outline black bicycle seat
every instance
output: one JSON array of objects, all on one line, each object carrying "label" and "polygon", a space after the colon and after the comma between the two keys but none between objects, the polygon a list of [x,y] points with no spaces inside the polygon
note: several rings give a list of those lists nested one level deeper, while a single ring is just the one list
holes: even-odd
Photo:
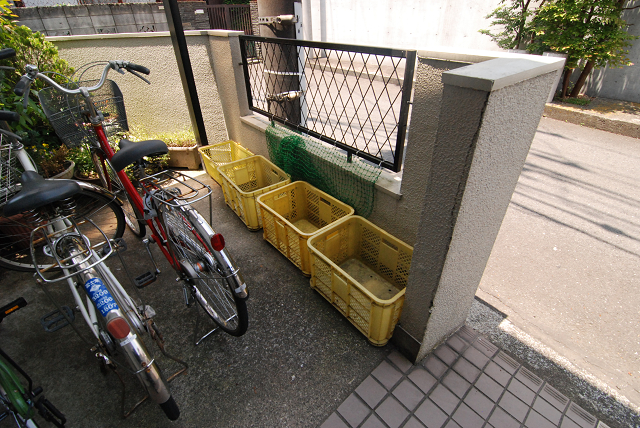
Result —
[{"label": "black bicycle seat", "polygon": [[146,156],[165,154],[168,152],[167,144],[160,140],[146,140],[137,142],[133,142],[126,139],[122,139],[119,144],[120,150],[111,158],[111,164],[116,171],[119,171],[123,169],[127,166],[137,161]]},{"label": "black bicycle seat", "polygon": [[35,209],[72,196],[81,191],[80,185],[72,180],[46,180],[33,171],[27,171],[22,174],[21,179],[22,187],[21,191],[7,202],[3,209],[4,215],[8,217],[27,211]]}]

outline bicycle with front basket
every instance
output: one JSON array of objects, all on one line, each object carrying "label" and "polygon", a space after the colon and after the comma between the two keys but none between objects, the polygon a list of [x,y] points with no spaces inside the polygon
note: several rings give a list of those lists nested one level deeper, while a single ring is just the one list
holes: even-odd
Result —
[{"label": "bicycle with front basket", "polygon": [[[65,86],[60,85],[33,66],[28,66],[16,90],[19,95],[28,92],[29,83],[39,78],[50,85],[38,93],[44,111],[60,138],[71,148],[85,144],[90,149],[97,169],[105,187],[129,203],[124,206],[127,223],[135,234],[142,237],[148,227],[151,237],[143,240],[154,268],[136,277],[134,282],[141,289],[155,280],[160,271],[149,248],[150,243],[155,243],[182,280],[185,302],[189,307],[196,301],[221,330],[235,336],[243,335],[248,328],[247,287],[239,269],[226,247],[224,237],[211,228],[211,187],[178,171],[169,170],[148,174],[146,157],[168,153],[167,144],[158,140],[133,141],[121,139],[117,153],[108,139],[128,128],[122,95],[115,82],[106,79],[111,69],[122,74],[129,72],[149,83],[140,73],[148,75],[150,71],[145,67],[126,61],[109,61],[105,65],[100,78],[89,82],[71,81]],[[192,205],[206,198],[209,200],[209,223]],[[132,171],[133,181],[128,177],[126,169]]]}]

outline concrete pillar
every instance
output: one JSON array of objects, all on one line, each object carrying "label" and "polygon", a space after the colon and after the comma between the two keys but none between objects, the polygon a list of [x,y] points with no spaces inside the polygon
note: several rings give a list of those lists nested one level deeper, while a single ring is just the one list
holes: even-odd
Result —
[{"label": "concrete pillar", "polygon": [[[412,361],[420,360],[461,326],[466,318],[542,114],[548,93],[562,65],[562,61],[534,56],[535,60],[500,58],[442,73],[443,88],[436,134],[429,165],[424,165],[429,171],[416,238],[411,269],[402,316],[393,340]],[[414,115],[411,120],[412,128],[429,121]],[[413,128],[412,133],[421,131]]]}]

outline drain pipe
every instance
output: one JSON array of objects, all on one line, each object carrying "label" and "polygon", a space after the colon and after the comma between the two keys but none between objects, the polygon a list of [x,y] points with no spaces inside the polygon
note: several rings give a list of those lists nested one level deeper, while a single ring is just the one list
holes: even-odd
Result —
[{"label": "drain pipe", "polygon": [[163,0],[164,8],[179,71],[190,117],[191,122],[197,144],[203,146],[208,144],[204,122],[197,92],[183,27],[178,5],[176,0]]}]

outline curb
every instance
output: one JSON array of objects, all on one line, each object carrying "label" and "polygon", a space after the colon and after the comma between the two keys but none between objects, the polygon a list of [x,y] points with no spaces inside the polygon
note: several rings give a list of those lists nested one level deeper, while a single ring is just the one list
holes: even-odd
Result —
[{"label": "curb", "polygon": [[609,118],[594,114],[570,108],[547,103],[545,107],[543,115],[550,118],[576,124],[609,132],[634,138],[640,138],[640,124],[616,119]]}]

